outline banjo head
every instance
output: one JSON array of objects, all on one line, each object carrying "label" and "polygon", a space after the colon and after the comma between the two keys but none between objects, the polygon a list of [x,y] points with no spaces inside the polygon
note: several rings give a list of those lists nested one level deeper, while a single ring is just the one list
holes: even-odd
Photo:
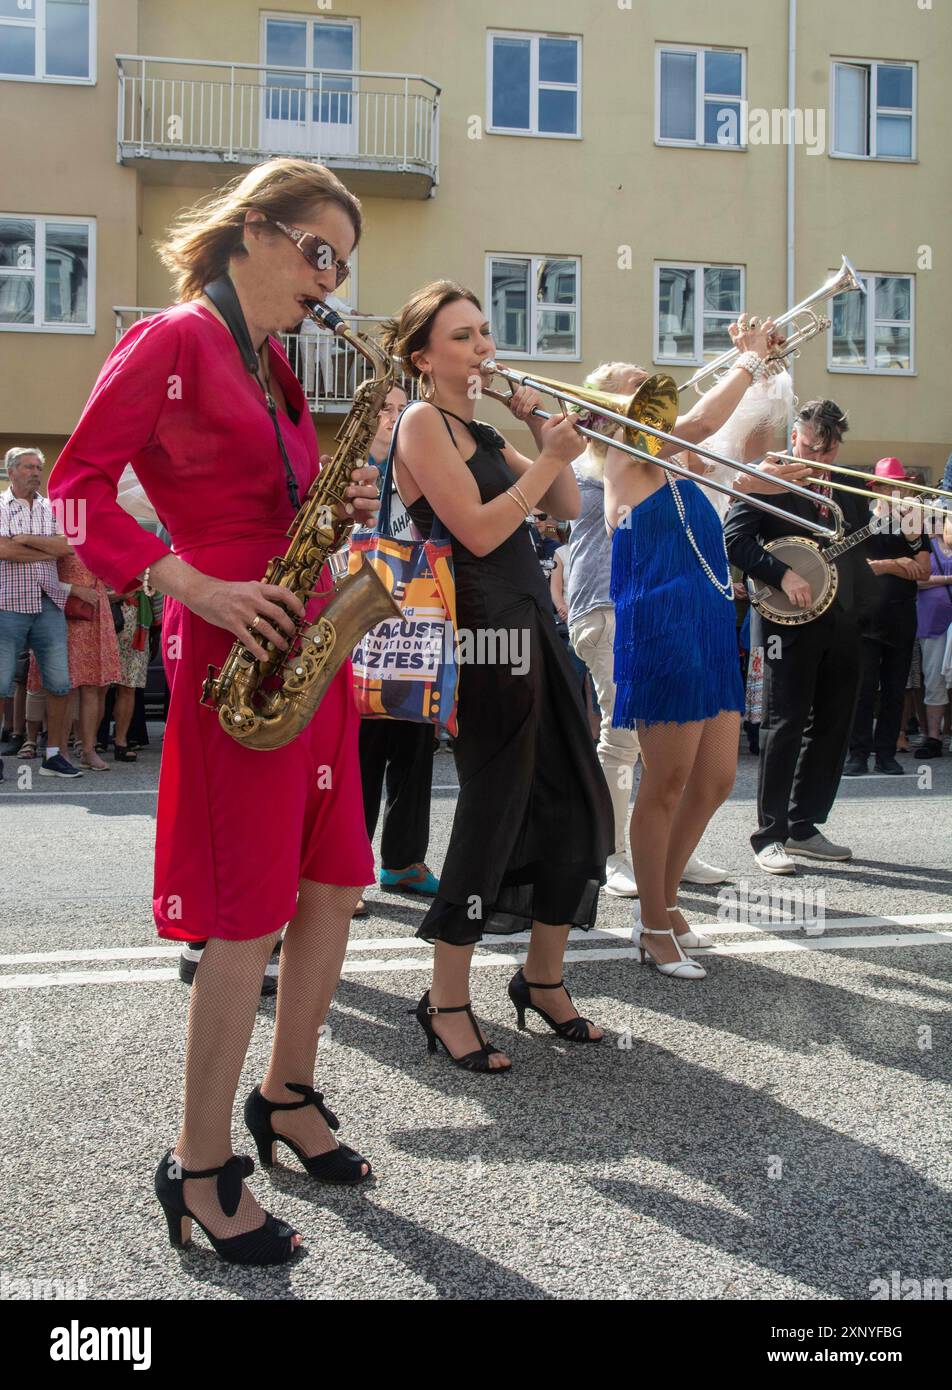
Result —
[{"label": "banjo head", "polygon": [[748,578],[747,583],[752,604],[761,615],[769,620],[782,625],[801,625],[814,620],[827,610],[834,600],[838,585],[838,576],[835,566],[826,559],[817,543],[805,537],[785,537],[766,543],[764,550],[786,564],[810,584],[811,602],[807,609],[797,607],[783,591],[770,585]]}]

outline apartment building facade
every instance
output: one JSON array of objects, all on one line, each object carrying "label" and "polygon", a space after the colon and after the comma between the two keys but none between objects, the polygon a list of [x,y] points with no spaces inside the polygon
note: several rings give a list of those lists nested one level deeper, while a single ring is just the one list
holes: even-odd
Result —
[{"label": "apartment building facade", "polygon": [[[36,442],[52,461],[70,431],[118,331],[171,296],[154,248],[177,211],[272,154],[302,154],[329,164],[364,202],[367,230],[339,299],[364,330],[395,310],[415,287],[441,275],[476,288],[493,322],[500,361],[576,383],[601,360],[633,360],[683,381],[726,344],[726,326],[741,309],[776,314],[822,285],[847,253],[869,292],[836,301],[833,326],[807,346],[794,370],[797,396],[832,396],[851,413],[845,460],[868,466],[886,452],[938,478],[952,447],[950,392],[941,378],[952,291],[950,94],[943,60],[952,39],[949,9],[923,0],[771,0],[767,3],[642,0],[482,0],[291,0],[268,7],[240,0],[0,0],[0,119],[5,130],[0,225],[0,448]],[[323,441],[329,444],[360,375],[355,356],[306,331],[287,340]],[[480,413],[499,425],[511,417],[489,400]]]}]

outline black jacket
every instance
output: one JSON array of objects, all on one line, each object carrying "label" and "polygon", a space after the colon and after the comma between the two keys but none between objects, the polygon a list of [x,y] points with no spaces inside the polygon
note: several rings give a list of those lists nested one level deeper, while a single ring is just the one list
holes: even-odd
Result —
[{"label": "black jacket", "polygon": [[[790,567],[764,550],[765,542],[789,536],[804,536],[825,543],[804,527],[785,521],[759,509],[747,500],[732,505],[725,521],[725,542],[730,562],[745,574],[779,589],[785,573]],[[864,541],[835,561],[839,579],[837,594],[828,614],[838,613],[861,623],[871,605],[875,576],[866,562]],[[871,518],[869,501],[848,493],[837,493],[836,500],[844,514],[846,536],[866,526]],[[818,505],[794,493],[767,494],[767,500],[794,515],[821,522]]]}]

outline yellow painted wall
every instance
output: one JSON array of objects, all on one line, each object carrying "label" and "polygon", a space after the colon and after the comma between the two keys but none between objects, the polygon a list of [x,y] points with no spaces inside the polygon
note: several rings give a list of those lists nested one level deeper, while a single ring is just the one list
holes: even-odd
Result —
[{"label": "yellow painted wall", "polygon": [[[785,148],[753,145],[745,152],[661,148],[654,145],[654,61],[657,40],[747,48],[750,106],[783,107],[787,88],[787,4],[736,0],[635,0],[630,10],[606,0],[483,0],[335,0],[328,17],[358,17],[361,68],[422,73],[442,84],[439,188],[431,200],[365,196],[366,231],[359,258],[359,310],[389,314],[424,281],[445,274],[484,291],[487,251],[581,255],[582,360],[547,361],[538,371],[576,381],[601,360],[623,357],[651,367],[653,266],[657,260],[723,261],[746,265],[748,309],[776,313],[786,307]],[[831,55],[918,61],[918,163],[844,161],[797,151],[796,297],[812,292],[846,251],[859,269],[917,274],[915,378],[829,374],[824,336],[807,346],[795,372],[797,396],[831,395],[850,411],[852,430],[844,456],[863,463],[895,451],[908,463],[940,468],[952,444],[952,414],[944,378],[945,338],[952,298],[948,192],[952,186],[951,97],[946,77],[952,18],[946,6],[926,11],[890,0],[799,0],[799,105],[828,106]],[[95,339],[0,334],[0,351],[16,365],[2,374],[12,428],[67,431],[112,340],[111,304],[161,305],[169,299],[168,282],[152,251],[176,211],[200,195],[178,165],[152,166],[147,177],[115,165],[115,52],[125,49],[158,55],[259,62],[261,5],[255,0],[206,0],[200,5],[154,0],[100,0],[100,81],[95,91],[16,86],[41,141],[12,151],[8,204],[28,211],[95,212],[100,218],[98,329]],[[472,116],[486,121],[486,31],[491,28],[583,34],[582,141],[489,135],[471,140]],[[288,0],[273,12],[321,16],[316,0]],[[241,169],[223,163],[199,171],[223,182]],[[933,247],[935,270],[917,270],[917,247]],[[632,247],[632,269],[619,269],[618,248]],[[489,402],[483,413],[500,425],[510,418]],[[11,84],[0,83],[0,100],[9,108]],[[322,439],[337,429],[337,419],[321,424]],[[52,393],[34,384],[37,379],[57,382]],[[133,238],[137,198],[140,236]],[[519,444],[526,432],[507,430]]]},{"label": "yellow painted wall", "polygon": [[128,0],[98,0],[97,80],[94,86],[75,86],[38,82],[0,82],[0,129],[3,135],[1,211],[97,218],[96,333],[0,332],[0,449],[46,439],[42,446],[49,460],[49,440],[65,439],[75,423],[115,337],[113,305],[137,302],[136,232],[137,175],[116,163],[116,52],[135,51],[138,45],[136,5]]}]

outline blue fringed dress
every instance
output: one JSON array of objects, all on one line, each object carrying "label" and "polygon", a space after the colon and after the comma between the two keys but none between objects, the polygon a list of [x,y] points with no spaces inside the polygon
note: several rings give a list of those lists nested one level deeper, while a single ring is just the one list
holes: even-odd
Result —
[{"label": "blue fringed dress", "polygon": [[[616,687],[613,726],[630,728],[664,722],[684,723],[709,719],[726,710],[744,711],[744,691],[739,664],[734,603],[719,591],[704,572],[681,523],[670,486],[666,483],[633,509],[626,524],[619,526],[613,535],[611,593],[615,606],[614,676]],[[717,578],[726,582],[729,572],[721,522],[716,511],[696,483],[678,478],[675,482],[696,542]]]}]

